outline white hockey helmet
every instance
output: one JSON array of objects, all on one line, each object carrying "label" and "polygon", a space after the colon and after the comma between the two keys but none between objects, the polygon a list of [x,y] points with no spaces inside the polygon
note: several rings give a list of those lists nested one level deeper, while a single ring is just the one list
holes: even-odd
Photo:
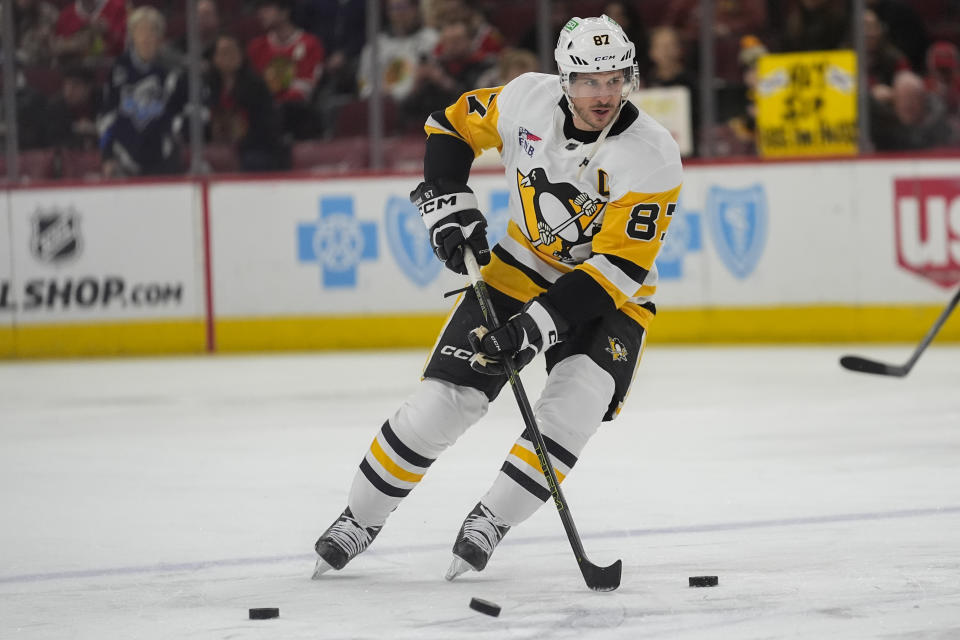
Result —
[{"label": "white hockey helmet", "polygon": [[582,95],[571,96],[570,90],[572,75],[576,73],[593,73],[620,70],[625,70],[621,96],[623,99],[637,88],[638,69],[635,61],[636,49],[617,22],[605,14],[600,17],[578,18],[572,17],[561,30],[554,54],[560,76],[561,85],[568,99]]}]

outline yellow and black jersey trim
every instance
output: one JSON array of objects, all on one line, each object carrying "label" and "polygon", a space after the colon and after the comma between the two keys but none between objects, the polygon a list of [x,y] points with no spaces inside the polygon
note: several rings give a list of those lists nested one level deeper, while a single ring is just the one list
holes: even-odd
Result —
[{"label": "yellow and black jersey trim", "polygon": [[387,420],[371,444],[360,465],[360,471],[376,489],[387,496],[399,498],[407,496],[422,478],[435,459],[428,458],[417,453],[400,440]]},{"label": "yellow and black jersey trim", "polygon": [[[484,279],[491,286],[511,297],[524,302],[546,292],[548,300],[569,323],[576,325],[618,308],[646,328],[657,311],[653,302],[628,302],[622,295],[618,301],[601,282],[607,279],[595,266],[593,275],[583,264],[573,268],[563,264],[544,260],[524,236],[515,222],[510,221],[506,235],[491,251],[491,261],[483,270]],[[640,280],[643,269],[617,256],[601,256],[614,268],[624,270]],[[610,274],[616,282],[619,277]]]},{"label": "yellow and black jersey trim", "polygon": [[498,130],[499,112],[497,99],[503,87],[477,89],[464,93],[456,102],[442,111],[434,111],[424,125],[425,132],[429,135],[439,134],[453,136],[462,140],[470,146],[475,156],[479,156],[484,149],[495,148],[501,151],[503,144]]}]

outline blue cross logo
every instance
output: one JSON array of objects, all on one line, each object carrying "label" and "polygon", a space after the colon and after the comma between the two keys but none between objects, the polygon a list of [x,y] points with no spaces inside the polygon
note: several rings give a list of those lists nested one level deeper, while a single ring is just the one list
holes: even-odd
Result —
[{"label": "blue cross logo", "polygon": [[321,268],[321,283],[324,288],[351,288],[356,286],[357,268],[361,261],[375,260],[378,256],[378,247],[376,223],[359,221],[355,218],[353,197],[348,196],[330,196],[319,199],[319,217],[316,223],[300,223],[297,227],[298,261],[318,263]]},{"label": "blue cross logo", "polygon": [[661,280],[676,279],[682,279],[684,270],[683,265],[685,254],[704,250],[701,225],[701,216],[700,212],[683,210],[679,206],[677,212],[668,230],[666,240],[656,260],[656,264],[659,276]]}]

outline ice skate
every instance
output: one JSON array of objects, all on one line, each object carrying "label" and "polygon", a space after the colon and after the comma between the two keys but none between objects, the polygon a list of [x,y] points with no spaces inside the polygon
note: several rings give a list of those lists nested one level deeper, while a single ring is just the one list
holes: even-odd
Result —
[{"label": "ice skate", "polygon": [[496,546],[510,529],[510,525],[498,518],[484,505],[479,502],[466,518],[461,528],[453,548],[454,557],[445,576],[446,580],[450,581],[469,570],[482,571],[485,567]]},{"label": "ice skate", "polygon": [[319,556],[312,579],[316,579],[331,569],[340,570],[351,560],[367,548],[377,535],[382,527],[364,527],[354,517],[348,506],[334,523],[321,535],[315,545],[315,550]]}]

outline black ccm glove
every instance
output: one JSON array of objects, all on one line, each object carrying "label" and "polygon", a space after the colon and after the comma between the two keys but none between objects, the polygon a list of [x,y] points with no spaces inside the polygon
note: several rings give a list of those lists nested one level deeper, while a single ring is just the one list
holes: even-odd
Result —
[{"label": "black ccm glove", "polygon": [[526,304],[521,311],[502,326],[492,331],[483,326],[473,329],[468,335],[468,339],[475,352],[469,360],[470,366],[478,372],[491,375],[498,375],[506,373],[503,358],[504,354],[513,355],[518,370],[527,364],[542,350],[548,348],[561,340],[568,329],[568,324],[543,297],[539,296]]},{"label": "black ccm glove", "polygon": [[448,180],[438,180],[434,182],[422,182],[410,195],[410,201],[418,207],[423,221],[429,231],[431,244],[436,255],[448,269],[462,275],[467,273],[464,263],[462,248],[465,244],[472,249],[479,265],[489,264],[490,251],[486,236],[486,222],[478,207],[477,200],[471,189],[463,184]]}]

